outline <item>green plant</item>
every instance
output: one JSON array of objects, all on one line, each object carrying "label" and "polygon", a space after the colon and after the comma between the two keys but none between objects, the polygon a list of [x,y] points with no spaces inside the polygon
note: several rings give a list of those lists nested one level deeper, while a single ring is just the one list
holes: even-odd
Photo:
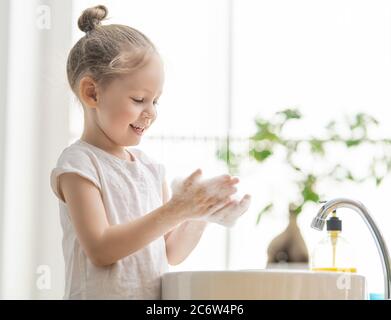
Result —
[{"label": "green plant", "polygon": [[[295,185],[297,189],[297,197],[292,202],[296,214],[300,213],[308,202],[318,202],[322,197],[317,190],[320,181],[328,179],[339,182],[348,180],[356,183],[360,183],[370,180],[374,180],[376,186],[380,185],[384,178],[391,170],[391,139],[376,139],[370,138],[369,130],[378,126],[379,122],[373,117],[364,113],[359,113],[349,117],[345,117],[340,121],[333,120],[325,125],[322,137],[311,136],[303,139],[290,139],[285,137],[284,130],[288,123],[292,125],[299,125],[303,117],[298,109],[287,109],[276,113],[269,119],[259,117],[255,118],[256,132],[249,139],[249,147],[248,154],[241,152],[234,152],[230,145],[230,138],[228,137],[224,146],[218,148],[216,154],[217,158],[225,162],[231,174],[239,174],[241,162],[247,157],[261,164],[270,159],[276,154],[277,150],[283,150],[285,163],[295,174]],[[338,161],[331,167],[316,172],[307,168],[301,163],[295,159],[303,150],[307,150],[312,161],[319,161],[326,160],[327,154],[326,149],[331,146],[341,146],[348,151],[370,145],[380,147],[376,155],[370,155],[369,163],[365,165],[366,176],[359,176],[348,166]],[[269,203],[257,214],[256,224],[258,224],[262,215],[273,209],[273,204]]]}]

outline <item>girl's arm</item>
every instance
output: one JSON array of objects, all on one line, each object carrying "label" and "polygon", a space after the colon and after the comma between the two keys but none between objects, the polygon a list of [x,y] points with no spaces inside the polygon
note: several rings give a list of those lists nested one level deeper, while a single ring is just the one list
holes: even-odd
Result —
[{"label": "girl's arm", "polygon": [[107,266],[135,252],[166,233],[185,220],[181,215],[177,207],[173,208],[170,202],[169,202],[153,211],[128,223],[115,225],[109,225],[99,189],[90,181],[74,173],[68,173],[60,175],[59,182],[60,191],[67,205],[70,216],[77,235],[83,249],[94,265],[101,266]]},{"label": "girl's arm", "polygon": [[[166,248],[167,258],[170,265],[176,265],[184,261],[194,249],[198,243],[205,229],[207,222],[203,221],[196,221],[185,221],[165,235]],[[163,204],[167,203],[169,199],[169,195],[167,183],[168,182],[164,181],[163,186]]]},{"label": "girl's arm", "polygon": [[[107,266],[141,249],[158,238],[168,233],[178,225],[190,219],[197,219],[216,211],[226,205],[230,196],[236,191],[233,185],[237,183],[236,179],[227,175],[223,175],[203,184],[197,182],[203,173],[198,169],[185,179],[183,189],[160,207],[145,215],[124,224],[110,225],[107,219],[106,212],[99,189],[90,181],[74,173],[65,173],[59,176],[59,191],[68,209],[72,223],[83,250],[93,263],[98,266]],[[197,243],[203,231],[202,222],[185,224],[180,228],[181,232],[174,232],[167,237],[169,256],[169,262],[178,263],[186,257]],[[177,240],[184,241],[184,243],[173,246],[172,243]],[[186,231],[192,232],[189,236],[182,234]],[[213,193],[209,190],[218,190]]]}]

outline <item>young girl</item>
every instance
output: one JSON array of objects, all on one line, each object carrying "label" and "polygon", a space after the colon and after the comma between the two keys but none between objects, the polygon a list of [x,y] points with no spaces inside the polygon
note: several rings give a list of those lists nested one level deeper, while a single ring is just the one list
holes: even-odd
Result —
[{"label": "young girl", "polygon": [[233,221],[248,209],[250,196],[246,195],[239,201],[232,199],[238,179],[229,175],[223,175],[207,180],[201,180],[201,169],[196,170],[175,188],[170,199],[163,166],[153,161],[139,149],[125,147],[138,145],[143,135],[157,118],[156,105],[162,92],[164,77],[162,62],[155,47],[147,37],[133,28],[123,25],[101,25],[101,21],[108,15],[105,6],[97,6],[84,11],[78,21],[79,28],[86,33],[70,51],[67,64],[67,73],[70,86],[82,104],[84,112],[84,130],[81,137],[62,152],[51,174],[51,187],[59,200],[66,274],[65,299],[160,299],[160,276],[168,270],[168,264],[175,265],[181,263],[191,252],[198,243],[208,221],[223,223],[227,219]]}]

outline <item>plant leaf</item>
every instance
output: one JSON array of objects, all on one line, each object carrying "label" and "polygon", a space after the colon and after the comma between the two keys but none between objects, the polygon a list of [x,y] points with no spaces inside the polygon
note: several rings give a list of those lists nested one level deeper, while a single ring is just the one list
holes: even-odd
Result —
[{"label": "plant leaf", "polygon": [[324,155],[325,153],[323,145],[323,141],[314,138],[309,141],[311,148],[311,152],[319,154]]},{"label": "plant leaf", "polygon": [[303,203],[308,202],[306,201],[318,202],[320,199],[320,197],[318,193],[314,191],[315,183],[316,183],[316,179],[314,175],[311,174],[307,176],[305,182],[304,180],[304,185],[301,193],[303,197]]},{"label": "plant leaf", "polygon": [[272,151],[267,149],[260,151],[254,150],[256,149],[251,149],[250,152],[250,156],[252,157],[259,162],[261,162],[265,161],[268,157],[272,155]]},{"label": "plant leaf", "polygon": [[295,119],[300,119],[302,116],[298,109],[288,109],[278,112],[276,113],[284,115],[286,120]]},{"label": "plant leaf", "polygon": [[258,225],[262,216],[266,213],[270,211],[273,207],[273,203],[270,203],[266,206],[258,213],[256,221],[256,225]]},{"label": "plant leaf", "polygon": [[361,139],[347,139],[349,140],[345,140],[347,141],[345,142],[347,147],[351,147],[359,145],[362,141]]}]

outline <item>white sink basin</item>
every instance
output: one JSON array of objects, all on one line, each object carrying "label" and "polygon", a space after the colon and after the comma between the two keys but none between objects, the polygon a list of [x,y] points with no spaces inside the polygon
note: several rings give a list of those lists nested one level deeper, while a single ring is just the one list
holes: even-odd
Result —
[{"label": "white sink basin", "polygon": [[238,300],[243,299],[284,299],[288,300],[293,299],[320,300],[333,299],[342,300],[367,299],[365,278],[361,275],[347,273],[280,270],[238,270],[236,271],[197,271],[171,272],[167,273],[162,276],[162,299],[191,299],[195,300],[210,299],[220,299],[225,300],[234,299]]}]

